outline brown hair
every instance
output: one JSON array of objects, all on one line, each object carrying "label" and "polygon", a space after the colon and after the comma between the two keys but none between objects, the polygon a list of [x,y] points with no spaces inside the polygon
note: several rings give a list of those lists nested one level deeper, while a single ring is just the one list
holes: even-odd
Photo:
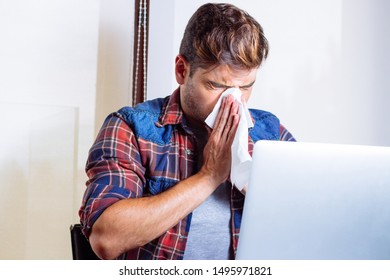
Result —
[{"label": "brown hair", "polygon": [[214,65],[226,64],[234,68],[252,69],[259,67],[268,54],[269,48],[268,42],[264,35],[263,30],[259,23],[251,16],[246,12],[230,4],[213,4],[209,3],[202,6],[196,11],[190,19],[186,27],[180,46],[180,53],[189,62],[191,70],[191,74],[199,67],[206,69]]}]

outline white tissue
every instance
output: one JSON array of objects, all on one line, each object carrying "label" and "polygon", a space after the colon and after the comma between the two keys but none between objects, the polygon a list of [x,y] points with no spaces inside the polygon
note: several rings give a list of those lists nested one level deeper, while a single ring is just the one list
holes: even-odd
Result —
[{"label": "white tissue", "polygon": [[246,105],[242,103],[241,98],[242,93],[239,89],[235,88],[230,88],[223,93],[216,104],[213,110],[210,114],[205,121],[207,125],[211,128],[213,128],[221,103],[223,97],[230,94],[239,102],[239,111],[240,119],[237,131],[231,147],[232,153],[231,172],[230,179],[233,185],[234,185],[241,191],[244,187],[248,185],[250,174],[251,169],[252,159],[248,151],[248,128],[253,127],[253,123],[248,109]]}]

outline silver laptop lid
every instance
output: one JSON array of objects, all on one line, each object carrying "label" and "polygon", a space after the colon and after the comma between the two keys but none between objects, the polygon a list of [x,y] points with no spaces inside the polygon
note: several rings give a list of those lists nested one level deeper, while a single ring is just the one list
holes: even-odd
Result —
[{"label": "silver laptop lid", "polygon": [[272,141],[260,141],[255,144],[253,155],[253,167],[249,186],[246,197],[237,254],[237,259],[338,259],[390,259],[390,147],[381,147]]}]

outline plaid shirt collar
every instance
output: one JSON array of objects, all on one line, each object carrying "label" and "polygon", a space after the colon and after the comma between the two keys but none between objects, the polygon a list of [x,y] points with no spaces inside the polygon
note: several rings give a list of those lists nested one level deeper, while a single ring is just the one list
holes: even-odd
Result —
[{"label": "plaid shirt collar", "polygon": [[161,115],[157,123],[156,124],[157,126],[162,127],[166,125],[171,125],[182,124],[183,122],[183,116],[184,114],[181,107],[180,100],[180,88],[177,88],[167,100],[162,109]]}]

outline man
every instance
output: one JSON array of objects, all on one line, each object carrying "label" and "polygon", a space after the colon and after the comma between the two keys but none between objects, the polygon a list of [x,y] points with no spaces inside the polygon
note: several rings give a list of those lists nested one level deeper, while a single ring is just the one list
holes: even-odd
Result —
[{"label": "man", "polygon": [[[230,4],[205,4],[199,8],[188,22],[175,63],[175,74],[179,87],[171,96],[141,103],[134,108],[125,107],[107,117],[90,151],[86,168],[89,178],[80,213],[83,229],[97,255],[104,259],[122,258],[135,259],[234,259],[237,246],[243,205],[245,195],[231,184],[229,178],[231,159],[231,147],[240,119],[237,102],[231,95],[224,98],[213,128],[209,128],[204,122],[225,90],[231,88],[241,89],[243,103],[249,99],[259,66],[268,55],[268,43],[259,24],[245,12]],[[249,132],[249,150],[251,154],[254,142],[261,139],[278,140],[294,140],[290,133],[281,126],[278,119],[270,113],[258,110],[250,110],[255,125]]]}]

